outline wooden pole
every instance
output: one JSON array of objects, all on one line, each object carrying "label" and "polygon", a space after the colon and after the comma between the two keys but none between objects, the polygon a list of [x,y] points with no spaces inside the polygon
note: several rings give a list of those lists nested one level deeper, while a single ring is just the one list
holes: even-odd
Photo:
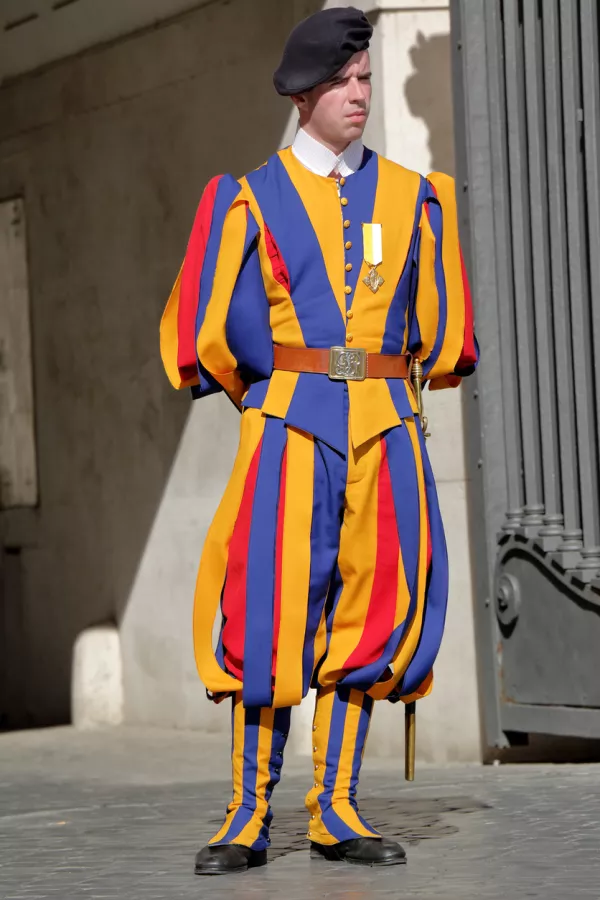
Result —
[{"label": "wooden pole", "polygon": [[410,782],[414,781],[415,775],[416,732],[416,703],[412,702],[405,704],[405,780]]}]

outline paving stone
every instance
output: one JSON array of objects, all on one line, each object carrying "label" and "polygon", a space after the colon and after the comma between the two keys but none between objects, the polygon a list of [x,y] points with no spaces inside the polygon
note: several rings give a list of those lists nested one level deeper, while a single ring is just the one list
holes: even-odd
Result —
[{"label": "paving stone", "polygon": [[308,819],[302,803],[310,782],[310,762],[301,758],[287,759],[283,779],[273,799],[275,813],[269,866],[242,875],[203,879],[193,875],[193,856],[220,824],[229,793],[226,738],[185,733],[121,728],[89,734],[63,729],[0,735],[0,900],[88,900],[185,900],[192,897],[238,900],[281,896],[286,900],[369,900],[373,898],[416,900],[508,900],[536,897],[552,900],[600,897],[600,765],[468,767],[439,769],[418,766],[416,783],[405,785],[399,767],[388,760],[367,762],[360,789],[361,812],[387,835],[400,839],[408,850],[408,866],[374,870],[310,859],[304,835]]}]

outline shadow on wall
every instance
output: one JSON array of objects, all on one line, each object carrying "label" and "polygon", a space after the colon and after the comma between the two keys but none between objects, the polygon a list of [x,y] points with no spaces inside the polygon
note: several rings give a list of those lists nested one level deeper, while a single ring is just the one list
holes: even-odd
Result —
[{"label": "shadow on wall", "polygon": [[451,71],[451,40],[449,34],[435,34],[427,37],[419,31],[416,44],[410,49],[410,58],[415,72],[405,82],[405,94],[408,106],[412,115],[423,120],[426,126],[429,137],[428,143],[431,156],[431,171],[442,171],[454,176],[455,167],[454,152],[454,134]]},{"label": "shadow on wall", "polygon": [[[20,639],[6,635],[12,655],[0,670],[0,720],[8,727],[69,722],[72,651],[77,635],[92,624],[121,621],[171,471],[190,406],[188,394],[176,395],[166,380],[159,357],[157,325],[182,258],[200,193],[211,176],[227,171],[240,175],[262,163],[278,146],[289,118],[289,102],[275,96],[271,81],[286,36],[298,17],[321,8],[319,0],[290,4],[275,0],[235,0],[207,5],[156,27],[56,64],[0,88],[0,196],[26,196],[35,384],[36,426],[41,505],[28,521],[9,512],[0,514],[0,544],[19,554],[19,587],[3,600],[19,611]],[[207,478],[201,457],[186,488],[202,504]],[[18,671],[29,677],[6,710],[6,683],[14,685]],[[186,628],[191,598],[185,597]]]}]

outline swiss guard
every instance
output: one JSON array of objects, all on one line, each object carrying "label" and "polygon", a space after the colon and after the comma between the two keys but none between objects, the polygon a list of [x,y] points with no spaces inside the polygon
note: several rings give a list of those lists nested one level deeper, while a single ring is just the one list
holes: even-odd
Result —
[{"label": "swiss guard", "polygon": [[[207,536],[198,573],[193,626],[197,668],[212,700],[232,700],[233,796],[223,825],[196,858],[197,874],[224,874],[266,864],[271,816],[270,798],[281,772],[291,712],[313,686],[317,691],[313,728],[313,781],[306,800],[311,856],[369,866],[405,863],[402,846],[384,838],[360,814],[355,797],[373,706],[378,699],[412,703],[432,690],[432,667],[442,639],[448,591],[448,565],[443,526],[419,413],[420,381],[431,390],[457,386],[478,361],[470,296],[460,251],[454,181],[440,172],[425,178],[382,157],[361,143],[371,101],[370,23],[360,10],[346,7],[324,10],[300,23],[290,35],[273,81],[279,94],[290,97],[300,113],[295,142],[245,177],[219,176],[208,183],[200,202],[185,258],[161,322],[161,354],[167,374],[175,388],[191,387],[196,398],[224,391],[242,412],[240,445],[231,477]],[[215,648],[212,631],[217,616],[221,622]]]}]

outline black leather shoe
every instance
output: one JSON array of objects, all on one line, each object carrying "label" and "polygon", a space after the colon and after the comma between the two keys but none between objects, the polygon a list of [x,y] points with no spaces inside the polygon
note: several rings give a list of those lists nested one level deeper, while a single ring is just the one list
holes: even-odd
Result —
[{"label": "black leather shoe", "polygon": [[311,842],[311,858],[322,858],[332,861],[342,861],[356,865],[371,866],[388,866],[406,863],[406,854],[403,848],[397,842],[385,839],[363,837],[363,838],[352,839],[331,845],[325,845]]},{"label": "black leather shoe", "polygon": [[266,865],[267,861],[267,850],[255,851],[243,845],[228,844],[214,846],[208,845],[197,853],[195,861],[195,875],[223,875],[241,872],[254,867]]}]

